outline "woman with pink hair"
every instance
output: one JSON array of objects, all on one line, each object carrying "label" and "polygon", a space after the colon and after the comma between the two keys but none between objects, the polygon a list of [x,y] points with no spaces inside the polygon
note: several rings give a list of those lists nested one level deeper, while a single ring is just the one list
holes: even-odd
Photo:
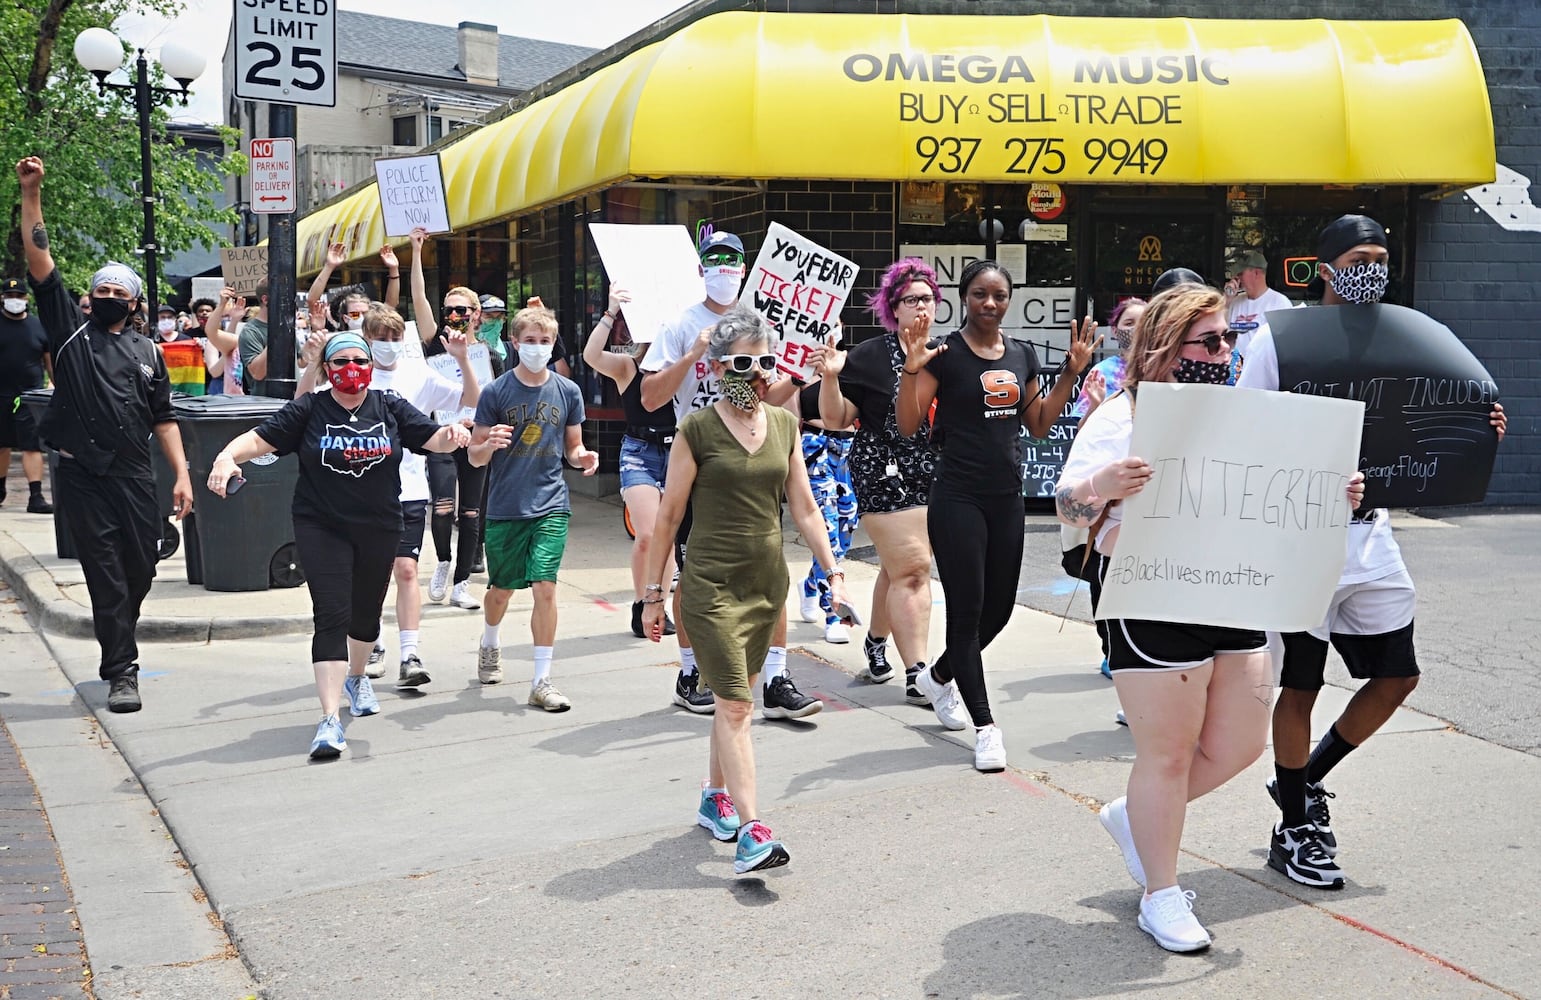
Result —
[{"label": "woman with pink hair", "polygon": [[906,701],[923,706],[930,704],[913,683],[916,675],[927,663],[926,650],[932,601],[930,589],[931,553],[927,532],[927,504],[937,461],[926,425],[908,437],[898,431],[894,402],[905,355],[898,336],[901,330],[929,331],[940,293],[933,269],[919,258],[905,258],[891,265],[867,303],[887,333],[865,341],[846,353],[827,346],[817,364],[820,375],[819,411],[826,427],[845,427],[860,419],[848,461],[862,521],[877,550],[881,568],[874,586],[870,627],[864,644],[868,665],[863,677],[874,683],[885,683],[894,673],[886,658],[886,638],[891,632],[906,669]]}]

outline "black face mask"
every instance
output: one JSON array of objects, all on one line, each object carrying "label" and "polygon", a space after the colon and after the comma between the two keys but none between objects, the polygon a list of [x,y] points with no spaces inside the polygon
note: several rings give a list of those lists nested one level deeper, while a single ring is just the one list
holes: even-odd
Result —
[{"label": "black face mask", "polygon": [[92,296],[91,301],[91,318],[104,327],[110,328],[126,319],[133,309],[133,301],[103,296]]}]

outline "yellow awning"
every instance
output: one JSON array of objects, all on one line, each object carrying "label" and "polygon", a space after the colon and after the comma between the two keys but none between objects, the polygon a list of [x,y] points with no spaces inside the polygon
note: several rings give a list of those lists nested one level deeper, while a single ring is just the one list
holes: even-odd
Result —
[{"label": "yellow awning", "polygon": [[[1474,43],[1461,21],[1294,21],[722,12],[702,19],[441,150],[451,219],[457,228],[483,224],[633,178],[944,180],[1002,182],[1214,184],[1476,184],[1494,180],[1494,134],[1485,81]],[[319,268],[329,239],[346,238],[352,258],[370,255],[386,240],[373,184],[299,222],[300,270]]]}]

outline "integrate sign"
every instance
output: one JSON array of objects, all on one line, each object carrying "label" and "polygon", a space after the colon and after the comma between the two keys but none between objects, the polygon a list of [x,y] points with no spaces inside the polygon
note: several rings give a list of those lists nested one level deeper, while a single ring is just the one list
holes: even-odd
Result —
[{"label": "integrate sign", "polygon": [[261,214],[291,213],[297,210],[295,180],[295,140],[291,138],[251,139],[249,150],[249,170],[252,211]]},{"label": "integrate sign", "polygon": [[299,105],[335,107],[336,78],[335,7],[333,0],[235,0],[233,24],[235,48],[234,94],[239,99]]}]

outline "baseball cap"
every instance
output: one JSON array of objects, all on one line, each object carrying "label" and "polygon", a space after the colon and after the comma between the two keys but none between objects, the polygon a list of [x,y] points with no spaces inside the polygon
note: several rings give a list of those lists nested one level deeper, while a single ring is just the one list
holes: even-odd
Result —
[{"label": "baseball cap", "polygon": [[17,295],[26,296],[28,293],[27,288],[21,280],[16,278],[6,278],[0,284],[0,296],[13,296]]},{"label": "baseball cap", "polygon": [[702,256],[714,249],[728,249],[741,255],[745,253],[744,247],[739,237],[729,232],[714,231],[703,240],[698,252]]},{"label": "baseball cap", "polygon": [[505,300],[489,294],[481,296],[480,301],[480,307],[483,312],[507,312]]},{"label": "baseball cap", "polygon": [[1174,267],[1164,272],[1156,278],[1152,286],[1152,295],[1156,295],[1178,286],[1185,285],[1208,286],[1202,276],[1195,271],[1185,267]]},{"label": "baseball cap", "polygon": [[1249,250],[1239,255],[1230,262],[1227,268],[1227,277],[1233,277],[1239,274],[1244,270],[1251,268],[1267,269],[1267,260],[1261,252],[1254,250]]},{"label": "baseball cap", "polygon": [[174,316],[178,313],[175,307],[168,303],[161,303],[158,307],[157,314],[169,314]]}]

